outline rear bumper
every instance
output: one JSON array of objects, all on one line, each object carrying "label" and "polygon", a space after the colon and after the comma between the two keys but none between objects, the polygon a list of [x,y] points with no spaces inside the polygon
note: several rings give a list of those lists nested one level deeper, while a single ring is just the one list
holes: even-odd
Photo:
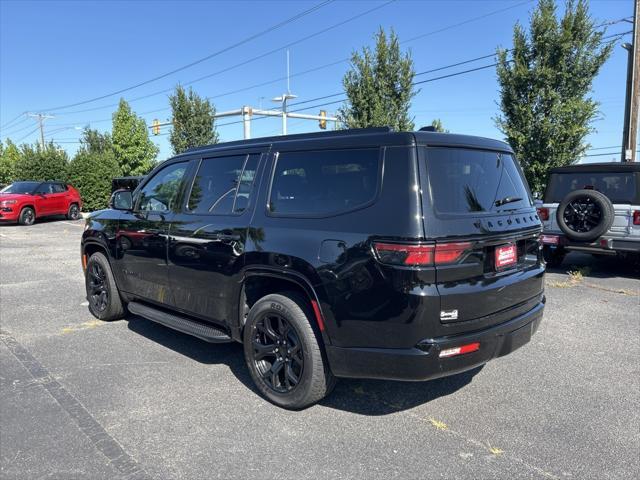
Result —
[{"label": "rear bumper", "polygon": [[[581,251],[589,253],[608,254],[614,255],[617,252],[640,252],[640,239],[629,238],[609,237],[605,236],[593,242],[581,242],[573,241],[561,234],[551,233],[543,233],[542,240],[543,245],[553,247],[562,247],[567,250],[576,251]],[[557,237],[557,243],[552,243],[549,241],[545,241],[545,239],[551,240]]]},{"label": "rear bumper", "polygon": [[[536,331],[543,316],[544,300],[526,313],[501,324],[482,330],[471,333],[424,340],[414,348],[406,349],[350,348],[326,346],[328,360],[333,373],[339,377],[418,381],[428,380],[463,372],[484,364],[490,360],[510,353],[528,342]],[[480,342],[480,349],[474,352],[441,359],[439,355],[442,350],[475,342]]]}]

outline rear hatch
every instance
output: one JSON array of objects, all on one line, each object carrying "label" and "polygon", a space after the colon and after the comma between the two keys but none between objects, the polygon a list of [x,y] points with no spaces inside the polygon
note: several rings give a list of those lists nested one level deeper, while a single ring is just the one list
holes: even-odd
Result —
[{"label": "rear hatch", "polygon": [[[520,168],[510,152],[454,147],[433,147],[421,146],[419,150],[420,174],[422,192],[424,233],[426,238],[435,241],[436,286],[440,295],[440,320],[444,331],[452,333],[482,328],[505,321],[532,308],[539,302],[543,291],[543,266],[539,246],[540,223],[529,191]],[[438,259],[438,251],[443,252]]]}]

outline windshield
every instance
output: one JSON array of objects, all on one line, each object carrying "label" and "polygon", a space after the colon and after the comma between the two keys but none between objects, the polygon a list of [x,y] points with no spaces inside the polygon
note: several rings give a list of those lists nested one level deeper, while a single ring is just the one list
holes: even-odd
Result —
[{"label": "windshield", "polygon": [[612,203],[634,203],[639,196],[635,175],[631,172],[577,172],[573,173],[554,173],[550,176],[550,180],[545,195],[545,203],[558,203],[562,201],[567,194],[575,190],[584,189],[594,189],[604,194],[610,199]]},{"label": "windshield", "polygon": [[442,214],[495,213],[531,207],[532,200],[522,175],[511,154],[497,152],[455,148],[428,148],[427,153],[427,169],[432,203],[436,212]]},{"label": "windshield", "polygon": [[16,182],[7,186],[0,191],[0,193],[15,193],[19,194],[32,193],[40,184],[40,182]]}]

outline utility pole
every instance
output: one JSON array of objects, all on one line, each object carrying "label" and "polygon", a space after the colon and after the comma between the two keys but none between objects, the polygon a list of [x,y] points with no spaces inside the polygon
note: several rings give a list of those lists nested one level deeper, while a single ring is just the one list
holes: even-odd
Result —
[{"label": "utility pole", "polygon": [[626,43],[622,45],[628,52],[627,79],[624,118],[623,137],[621,157],[621,161],[626,162],[634,162],[636,159],[636,148],[638,128],[638,117],[640,105],[640,28],[638,28],[640,12],[640,0],[634,0],[633,37],[633,44]]},{"label": "utility pole", "polygon": [[40,113],[28,113],[27,116],[37,119],[40,131],[40,139],[41,147],[44,151],[45,144],[44,139],[44,120],[49,119],[56,118],[53,116]]}]

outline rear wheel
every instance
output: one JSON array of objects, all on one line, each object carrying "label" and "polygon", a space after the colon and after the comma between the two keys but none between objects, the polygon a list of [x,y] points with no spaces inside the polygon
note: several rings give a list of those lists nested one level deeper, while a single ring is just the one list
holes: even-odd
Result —
[{"label": "rear wheel", "polygon": [[74,203],[70,205],[67,214],[67,219],[72,220],[76,220],[80,218],[80,209],[78,205]]},{"label": "rear wheel", "polygon": [[24,207],[21,211],[19,217],[18,224],[27,226],[32,225],[35,221],[36,216],[35,215],[35,211],[30,207]]},{"label": "rear wheel", "polygon": [[124,308],[108,261],[105,255],[99,251],[90,256],[87,265],[85,275],[85,281],[87,297],[90,312],[98,319],[107,321],[121,319],[124,314]]},{"label": "rear wheel", "polygon": [[295,293],[268,295],[256,302],[250,310],[244,332],[244,346],[245,358],[252,378],[261,394],[276,405],[290,409],[302,409],[320,400],[330,392],[336,382],[322,354],[319,333],[314,330],[311,323],[313,318],[305,299]]}]

